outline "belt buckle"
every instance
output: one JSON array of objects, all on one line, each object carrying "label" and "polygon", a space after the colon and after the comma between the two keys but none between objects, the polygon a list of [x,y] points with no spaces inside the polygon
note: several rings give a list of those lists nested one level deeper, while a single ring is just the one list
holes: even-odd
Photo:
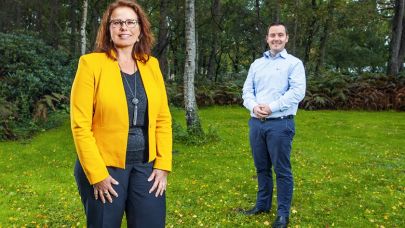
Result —
[{"label": "belt buckle", "polygon": [[266,118],[264,117],[262,118],[260,118],[261,123],[262,122],[265,122],[266,120]]}]

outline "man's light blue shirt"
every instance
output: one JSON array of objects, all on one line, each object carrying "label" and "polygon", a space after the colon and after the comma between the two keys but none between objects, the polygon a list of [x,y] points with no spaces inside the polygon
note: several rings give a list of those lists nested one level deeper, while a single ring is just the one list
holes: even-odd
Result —
[{"label": "man's light blue shirt", "polygon": [[286,49],[272,57],[269,51],[264,52],[263,57],[257,59],[251,64],[248,75],[243,87],[243,104],[251,113],[251,117],[257,117],[253,113],[253,108],[259,104],[268,104],[272,112],[272,114],[267,118],[273,118],[290,115],[296,115],[298,104],[305,96],[306,82],[305,72],[303,64],[301,60],[287,53]]}]

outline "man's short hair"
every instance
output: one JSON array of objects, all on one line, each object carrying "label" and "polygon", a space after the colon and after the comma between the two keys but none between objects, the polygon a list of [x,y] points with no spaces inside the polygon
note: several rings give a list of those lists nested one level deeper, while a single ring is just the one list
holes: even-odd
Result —
[{"label": "man's short hair", "polygon": [[288,33],[287,26],[282,22],[276,21],[278,22],[274,22],[272,23],[268,26],[268,30],[267,31],[271,28],[269,27],[275,26],[279,26],[280,25],[284,27],[285,29],[286,34],[288,35]]}]

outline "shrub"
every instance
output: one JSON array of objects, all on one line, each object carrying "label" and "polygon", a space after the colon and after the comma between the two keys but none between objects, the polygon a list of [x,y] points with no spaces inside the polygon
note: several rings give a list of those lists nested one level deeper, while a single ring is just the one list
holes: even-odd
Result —
[{"label": "shrub", "polygon": [[306,95],[304,99],[301,104],[302,107],[308,110],[327,109],[336,109],[347,101],[348,97],[348,86],[350,83],[350,78],[344,75],[332,73],[330,73],[317,77],[309,76],[307,80],[307,88]]},{"label": "shrub", "polygon": [[[227,82],[215,83],[207,81],[205,82],[198,82],[195,88],[197,90],[195,91],[197,104],[200,107],[215,105],[241,105],[243,101],[242,100],[242,87],[233,82]],[[166,85],[167,86],[168,98],[171,105],[178,107],[184,107],[184,89],[183,85],[175,82],[171,82]]]},{"label": "shrub", "polygon": [[208,126],[207,132],[203,132],[203,134],[196,135],[194,134],[190,134],[188,133],[186,128],[182,127],[178,122],[173,119],[173,127],[173,138],[175,142],[180,143],[187,145],[201,145],[210,143],[214,143],[220,141],[220,138],[217,130],[211,125]]},{"label": "shrub", "polygon": [[[49,109],[54,110],[64,104],[67,104],[67,99],[70,89],[73,72],[72,64],[66,53],[48,46],[42,41],[33,36],[21,34],[16,35],[0,33],[0,101],[5,104],[0,111],[6,118],[1,118],[0,139],[12,139],[21,136],[16,132],[28,132],[29,133],[39,127],[38,121],[46,119],[48,115]],[[12,111],[13,115],[8,114]]]},{"label": "shrub", "polygon": [[364,74],[357,76],[352,76],[333,73],[328,72],[319,77],[309,77],[307,81],[307,90],[306,95],[300,106],[305,109],[309,110],[330,109],[345,109],[368,110],[374,111],[395,109],[402,112],[405,108],[405,77],[389,77],[382,74]]},{"label": "shrub", "polygon": [[[369,110],[374,111],[394,109],[400,111],[405,111],[405,76],[391,77],[386,76],[380,73],[367,73],[357,76],[333,72],[323,72],[323,74],[316,77],[310,74],[307,78],[307,88],[306,95],[300,105],[301,108],[309,110],[318,110],[323,109],[336,110],[340,109],[347,110],[351,109],[360,110]],[[239,76],[232,79],[229,76],[229,81],[223,80],[219,82],[214,82],[201,79],[196,82],[196,100],[199,107],[215,105],[243,105],[242,92],[243,80]],[[175,82],[168,82],[167,87],[168,95],[170,103],[174,106],[180,107],[184,107],[183,89],[183,85]]]},{"label": "shrub", "polygon": [[394,107],[396,110],[405,111],[405,88],[404,86],[401,88],[397,88],[395,92],[394,105]]}]

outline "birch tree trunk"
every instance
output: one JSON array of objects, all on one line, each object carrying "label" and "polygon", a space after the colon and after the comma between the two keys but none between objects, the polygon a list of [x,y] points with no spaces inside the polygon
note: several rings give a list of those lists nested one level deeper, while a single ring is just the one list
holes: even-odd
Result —
[{"label": "birch tree trunk", "polygon": [[198,110],[195,97],[194,83],[195,71],[196,51],[195,28],[195,0],[185,0],[185,27],[186,49],[186,55],[184,71],[184,97],[186,116],[187,130],[189,134],[199,135],[203,134],[198,114]]},{"label": "birch tree trunk", "polygon": [[83,10],[81,26],[80,35],[81,33],[81,55],[84,55],[86,52],[86,28],[87,18],[88,2],[87,0],[83,0]]},{"label": "birch tree trunk", "polygon": [[404,13],[405,9],[405,0],[396,0],[395,3],[395,12],[392,23],[392,34],[390,44],[390,50],[387,71],[387,75],[394,75],[392,76],[398,75],[399,71],[400,65],[404,61],[399,59],[399,53],[401,45],[401,41],[402,31],[404,27],[403,22]]}]

